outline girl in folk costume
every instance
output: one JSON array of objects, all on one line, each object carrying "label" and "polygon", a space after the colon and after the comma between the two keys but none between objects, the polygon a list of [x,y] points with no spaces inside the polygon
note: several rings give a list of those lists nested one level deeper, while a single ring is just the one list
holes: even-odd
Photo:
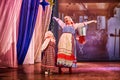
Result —
[{"label": "girl in folk costume", "polygon": [[54,17],[52,18],[56,20],[61,27],[62,29],[62,34],[59,40],[58,46],[57,61],[57,65],[58,65],[60,69],[59,69],[61,73],[61,66],[64,67],[62,66],[70,68],[69,69],[70,74],[71,72],[71,67],[74,67],[76,63],[76,54],[75,49],[76,49],[75,47],[76,45],[75,46],[76,42],[75,30],[79,27],[83,27],[83,26],[93,22],[96,22],[96,20],[88,21],[89,22],[78,23],[74,23],[71,17],[69,16],[65,16],[64,18],[64,22],[58,18]]},{"label": "girl in folk costume", "polygon": [[41,48],[42,54],[42,58],[41,62],[42,60],[41,69],[42,73],[48,74],[53,72],[53,70],[55,66],[55,47],[56,43],[53,33],[51,31],[47,31],[45,34],[45,38]]}]

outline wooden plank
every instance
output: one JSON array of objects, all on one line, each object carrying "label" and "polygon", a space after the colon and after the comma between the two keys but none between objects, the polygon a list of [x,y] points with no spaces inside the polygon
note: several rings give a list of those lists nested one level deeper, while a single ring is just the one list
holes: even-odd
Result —
[{"label": "wooden plank", "polygon": [[107,12],[109,11],[105,10],[96,9],[92,10],[92,9],[88,11],[80,10],[69,10],[63,9],[59,9],[58,11],[65,14],[70,14],[68,13],[72,14],[69,12],[73,12],[78,15],[90,15],[88,16],[93,15],[101,15],[105,16],[109,13]]},{"label": "wooden plank", "polygon": [[110,2],[108,3],[120,2],[120,0],[58,0],[58,3],[81,3],[79,2],[86,3],[107,3]]}]

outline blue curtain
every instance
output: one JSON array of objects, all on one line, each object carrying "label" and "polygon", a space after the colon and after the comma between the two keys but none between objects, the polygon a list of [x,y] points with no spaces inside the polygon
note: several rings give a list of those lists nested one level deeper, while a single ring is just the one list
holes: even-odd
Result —
[{"label": "blue curtain", "polygon": [[22,3],[21,11],[20,15],[19,30],[18,34],[17,49],[17,54],[18,64],[23,64],[23,62],[24,60],[29,47],[32,36],[34,29],[37,15],[38,11],[39,4],[39,0],[23,0]]}]

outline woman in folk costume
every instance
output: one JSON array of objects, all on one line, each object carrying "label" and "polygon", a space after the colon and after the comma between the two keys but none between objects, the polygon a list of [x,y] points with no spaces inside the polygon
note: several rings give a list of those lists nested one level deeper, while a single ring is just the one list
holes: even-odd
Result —
[{"label": "woman in folk costume", "polygon": [[59,70],[61,73],[61,67],[65,66],[63,67],[68,67],[69,69],[70,74],[71,72],[71,67],[74,67],[76,63],[76,55],[75,48],[76,44],[75,46],[76,42],[75,44],[76,40],[75,31],[78,27],[83,27],[83,26],[93,22],[96,22],[96,20],[88,21],[89,22],[78,23],[74,23],[71,17],[69,16],[65,16],[64,18],[64,22],[58,18],[54,17],[52,18],[55,19],[62,28],[63,30],[62,29],[62,34],[59,40],[58,46],[57,61],[57,65],[59,66]]},{"label": "woman in folk costume", "polygon": [[55,47],[56,43],[53,33],[51,31],[47,31],[45,34],[45,38],[41,48],[42,54],[42,58],[41,62],[42,60],[41,69],[42,73],[49,74],[50,73],[51,74],[52,73],[55,66]]}]

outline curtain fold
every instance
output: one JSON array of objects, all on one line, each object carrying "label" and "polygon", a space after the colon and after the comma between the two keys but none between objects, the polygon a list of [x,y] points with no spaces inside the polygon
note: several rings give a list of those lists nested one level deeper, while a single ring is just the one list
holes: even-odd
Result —
[{"label": "curtain fold", "polygon": [[[35,62],[41,62],[41,49],[40,51],[41,47],[41,46],[43,42],[44,36],[46,31],[48,30],[51,18],[52,12],[52,6],[48,5],[45,10],[46,11],[42,11],[42,15],[41,12],[40,12],[38,16],[39,16],[41,17],[37,17],[37,19],[35,31]],[[42,10],[42,9],[41,5],[39,10]],[[40,23],[42,24],[39,24]]]},{"label": "curtain fold", "polygon": [[[20,64],[23,64],[24,61],[24,64],[34,64],[34,59],[36,63],[37,62],[41,62],[41,53],[40,49],[42,44],[45,32],[48,30],[51,18],[52,11],[52,7],[50,5],[46,6],[46,8],[44,12],[41,5],[39,5],[39,0],[1,0],[0,3],[0,67],[2,66],[13,67],[17,67],[19,63]],[[34,29],[35,27],[35,31]]]},{"label": "curtain fold", "polygon": [[[33,34],[32,39],[30,43],[30,45],[26,56],[23,64],[34,64],[36,62],[41,62],[41,53],[40,49],[42,44],[45,32],[47,31],[50,23],[52,10],[52,6],[51,8],[50,5],[46,6],[46,8],[44,12],[41,5],[39,5],[37,19],[36,20],[35,29]],[[42,0],[39,1],[41,2]],[[34,54],[34,58],[33,56]]]},{"label": "curtain fold", "polygon": [[39,0],[23,0],[22,2],[21,13],[20,17],[19,30],[18,36],[17,47],[17,54],[18,64],[23,64],[25,58],[29,47],[30,43],[33,33],[34,29],[37,16],[39,3]]},{"label": "curtain fold", "polygon": [[17,1],[18,0],[1,0],[0,3],[0,68],[1,66],[6,67],[17,67],[17,56],[16,49],[17,33],[19,19],[19,15],[22,1],[21,0]]},{"label": "curtain fold", "polygon": [[[41,53],[40,49],[42,44],[45,32],[47,31],[50,23],[52,11],[52,7],[49,6],[51,5],[46,6],[46,8],[44,12],[43,9],[41,5],[39,5],[37,19],[36,20],[35,29],[33,34],[32,39],[30,43],[30,45],[26,56],[23,64],[34,64],[34,62],[41,62]],[[41,2],[42,0],[39,1]]]}]

